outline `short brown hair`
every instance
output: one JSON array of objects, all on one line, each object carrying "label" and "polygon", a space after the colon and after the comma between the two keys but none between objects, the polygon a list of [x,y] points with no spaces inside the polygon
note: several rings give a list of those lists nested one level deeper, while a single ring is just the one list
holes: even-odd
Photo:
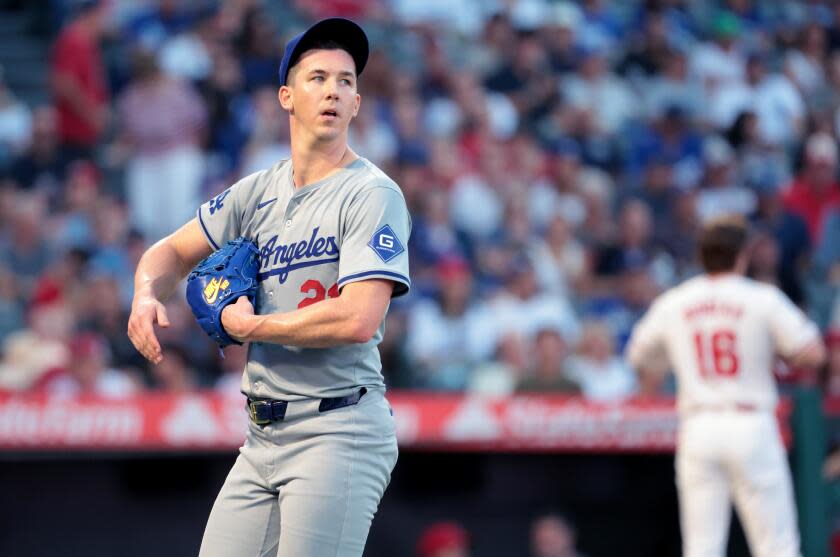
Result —
[{"label": "short brown hair", "polygon": [[745,248],[748,236],[748,227],[746,221],[740,216],[727,216],[712,220],[705,225],[701,234],[699,246],[699,258],[706,273],[726,272],[734,269],[739,255]]}]

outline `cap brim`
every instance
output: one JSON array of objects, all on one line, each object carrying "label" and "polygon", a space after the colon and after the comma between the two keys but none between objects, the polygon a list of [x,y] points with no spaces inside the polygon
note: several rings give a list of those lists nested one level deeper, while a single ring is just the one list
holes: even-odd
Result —
[{"label": "cap brim", "polygon": [[285,84],[289,69],[295,65],[303,53],[322,41],[333,41],[338,44],[351,55],[355,63],[357,76],[361,74],[367,62],[369,54],[369,44],[366,34],[359,25],[352,21],[344,18],[327,18],[316,23],[299,36],[298,40],[289,56],[285,74],[281,76],[281,85]]}]

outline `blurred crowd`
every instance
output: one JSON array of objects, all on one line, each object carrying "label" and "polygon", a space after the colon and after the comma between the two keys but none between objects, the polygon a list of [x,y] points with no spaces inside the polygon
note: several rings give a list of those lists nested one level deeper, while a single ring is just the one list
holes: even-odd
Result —
[{"label": "blurred crowd", "polygon": [[188,390],[203,386],[236,390],[246,352],[232,346],[224,359],[197,327],[181,295],[169,302],[170,327],[161,331],[165,359],[152,367],[132,348],[125,334],[136,264],[144,249],[191,218],[200,203],[238,179],[289,155],[288,122],[276,99],[277,69],[284,42],[314,19],[339,14],[362,22],[374,46],[360,85],[363,106],[351,129],[350,146],[382,168],[401,185],[414,220],[410,245],[412,292],[392,304],[381,349],[385,378],[392,387],[505,394],[524,391],[579,393],[593,400],[612,401],[671,390],[669,382],[637,378],[621,356],[631,328],[657,294],[697,272],[695,241],[702,221],[723,213],[742,213],[754,222],[749,274],[778,285],[820,324],[832,349],[831,364],[818,379],[830,393],[840,394],[840,205],[837,140],[840,135],[840,2],[815,0],[764,2],[753,0],[323,0],[119,1],[75,0],[57,11],[48,63],[49,103],[31,107],[0,83],[0,387],[71,395],[87,391],[117,397],[147,389]]},{"label": "blurred crowd", "polygon": [[[552,511],[537,516],[531,521],[529,535],[527,554],[532,557],[586,557],[577,551],[577,534],[572,523],[562,514]],[[416,557],[471,557],[472,553],[470,535],[466,528],[457,522],[451,521],[440,521],[428,525],[420,534],[416,542],[415,553]]]}]

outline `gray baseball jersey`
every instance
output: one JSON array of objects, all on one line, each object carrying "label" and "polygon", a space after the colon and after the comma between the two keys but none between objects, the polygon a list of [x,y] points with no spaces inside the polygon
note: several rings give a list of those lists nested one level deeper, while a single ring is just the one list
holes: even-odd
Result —
[{"label": "gray baseball jersey", "polygon": [[[397,184],[367,159],[358,158],[329,177],[296,190],[294,185],[291,160],[283,160],[269,169],[249,175],[199,207],[197,217],[206,238],[214,249],[240,236],[253,240],[260,250],[259,286],[255,308],[257,314],[288,312],[339,295],[341,288],[352,282],[376,278],[394,281],[394,297],[405,294],[410,287],[407,246],[411,223],[405,200]],[[248,396],[289,400],[342,396],[361,386],[384,388],[377,346],[383,337],[384,321],[372,339],[366,343],[341,345],[328,348],[305,348],[267,343],[251,343],[241,390]]]}]

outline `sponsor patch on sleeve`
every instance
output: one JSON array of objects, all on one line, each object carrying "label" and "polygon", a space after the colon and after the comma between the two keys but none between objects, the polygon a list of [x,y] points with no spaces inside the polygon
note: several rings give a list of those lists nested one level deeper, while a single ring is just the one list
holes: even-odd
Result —
[{"label": "sponsor patch on sleeve", "polygon": [[388,262],[398,255],[405,251],[405,249],[390,226],[386,225],[376,231],[368,244],[384,262]]}]

